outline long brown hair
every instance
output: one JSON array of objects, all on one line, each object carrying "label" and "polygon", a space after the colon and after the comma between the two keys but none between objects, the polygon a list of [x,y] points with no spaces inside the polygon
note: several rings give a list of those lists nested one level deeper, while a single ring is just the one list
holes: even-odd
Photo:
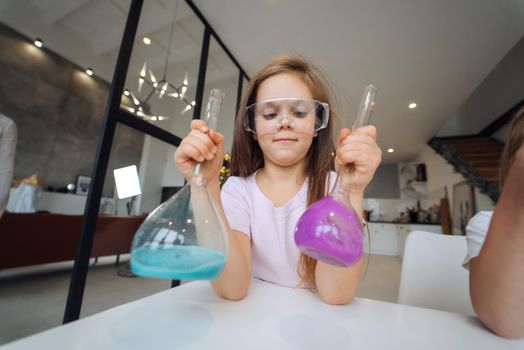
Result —
[{"label": "long brown hair", "polygon": [[[303,58],[294,56],[279,56],[259,71],[250,81],[243,95],[235,122],[231,158],[231,175],[246,177],[264,166],[263,154],[257,142],[250,132],[246,131],[243,126],[246,106],[256,102],[258,90],[263,81],[273,76],[284,73],[296,74],[308,87],[313,99],[330,104],[330,116],[327,127],[318,131],[318,136],[314,138],[311,146],[306,156],[307,158],[306,175],[308,179],[308,189],[307,206],[325,196],[328,188],[329,171],[334,169],[333,154],[335,150],[332,138],[332,120],[338,116],[332,105],[331,91],[327,82],[320,70],[315,66]],[[315,274],[316,260],[301,254],[297,268],[302,283],[312,291],[316,291]]]},{"label": "long brown hair", "polygon": [[499,184],[500,192],[502,192],[505,180],[510,169],[513,163],[515,154],[520,147],[523,143],[524,139],[524,106],[518,111],[516,112],[511,121],[506,139],[506,141],[501,159],[499,175]]}]

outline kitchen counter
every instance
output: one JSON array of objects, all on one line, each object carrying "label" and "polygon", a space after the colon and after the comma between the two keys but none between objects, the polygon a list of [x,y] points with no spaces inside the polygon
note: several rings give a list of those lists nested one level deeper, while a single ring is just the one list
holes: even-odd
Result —
[{"label": "kitchen counter", "polygon": [[386,224],[405,225],[428,225],[441,226],[441,223],[434,223],[416,222],[402,222],[386,221],[374,220],[372,221],[368,221],[368,223],[375,223]]}]

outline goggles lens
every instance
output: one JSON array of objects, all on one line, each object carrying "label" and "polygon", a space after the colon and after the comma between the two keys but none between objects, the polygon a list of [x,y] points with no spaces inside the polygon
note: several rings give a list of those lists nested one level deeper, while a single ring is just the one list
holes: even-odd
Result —
[{"label": "goggles lens", "polygon": [[257,102],[247,107],[244,119],[244,126],[246,130],[251,132],[256,133],[257,128],[266,130],[277,131],[283,124],[284,119],[288,119],[287,120],[292,129],[300,129],[302,131],[317,131],[327,126],[329,115],[329,104],[315,100],[296,98],[280,98]]}]

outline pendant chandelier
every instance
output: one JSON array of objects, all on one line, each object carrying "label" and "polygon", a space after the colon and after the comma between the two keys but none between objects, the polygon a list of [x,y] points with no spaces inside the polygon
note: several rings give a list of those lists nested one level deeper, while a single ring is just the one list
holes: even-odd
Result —
[{"label": "pendant chandelier", "polygon": [[173,21],[171,27],[168,45],[165,58],[162,78],[158,79],[154,74],[152,70],[148,69],[147,62],[144,62],[138,78],[137,92],[136,94],[126,89],[123,94],[130,97],[132,101],[132,105],[122,105],[123,108],[140,118],[153,121],[169,119],[169,117],[159,115],[153,112],[149,103],[155,95],[160,100],[165,96],[177,99],[184,102],[186,106],[179,113],[184,114],[194,107],[195,101],[188,98],[187,93],[189,84],[187,72],[182,83],[176,84],[169,81],[167,77],[168,62],[173,34],[175,25],[178,2],[177,0],[174,7]]}]

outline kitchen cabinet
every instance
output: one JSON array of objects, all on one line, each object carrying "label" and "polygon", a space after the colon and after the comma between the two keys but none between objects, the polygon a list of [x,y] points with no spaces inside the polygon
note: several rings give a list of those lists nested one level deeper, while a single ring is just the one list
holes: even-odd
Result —
[{"label": "kitchen cabinet", "polygon": [[396,229],[396,225],[388,223],[368,223],[369,235],[369,242],[366,238],[366,252],[371,252],[371,254],[384,255],[396,256],[398,249],[398,239]]},{"label": "kitchen cabinet", "polygon": [[[405,241],[408,234],[412,231],[421,230],[438,234],[441,233],[441,225],[420,224],[408,223],[404,224],[386,223],[380,223],[372,222],[367,225],[368,232],[366,232],[365,248],[365,252],[380,255],[385,255],[403,257]],[[369,241],[368,238],[368,233],[369,231]]]}]

